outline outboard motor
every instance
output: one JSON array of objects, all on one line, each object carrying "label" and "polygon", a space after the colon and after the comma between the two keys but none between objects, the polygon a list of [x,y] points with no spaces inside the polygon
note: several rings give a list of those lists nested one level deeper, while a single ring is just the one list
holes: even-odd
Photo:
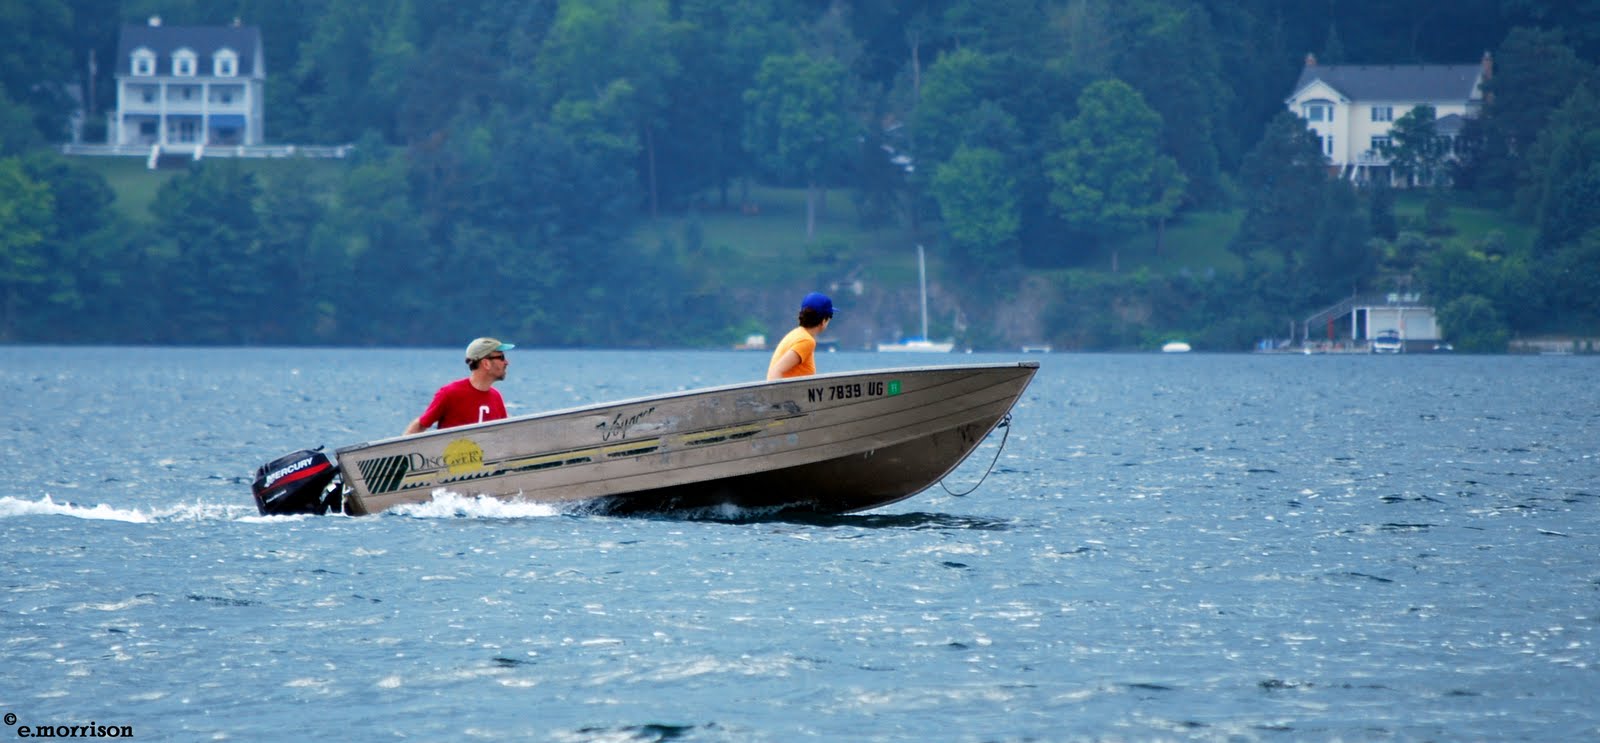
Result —
[{"label": "outboard motor", "polygon": [[342,511],[341,482],[338,469],[320,447],[313,449],[300,450],[274,460],[257,469],[252,489],[259,511],[262,515],[322,514]]}]

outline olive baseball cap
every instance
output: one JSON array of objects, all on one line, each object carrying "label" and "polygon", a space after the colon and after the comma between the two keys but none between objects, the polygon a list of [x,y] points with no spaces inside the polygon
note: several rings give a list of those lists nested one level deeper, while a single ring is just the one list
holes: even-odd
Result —
[{"label": "olive baseball cap", "polygon": [[514,344],[506,343],[492,337],[481,337],[474,340],[467,346],[465,356],[467,361],[478,361],[492,353],[499,351],[505,351],[515,348]]}]

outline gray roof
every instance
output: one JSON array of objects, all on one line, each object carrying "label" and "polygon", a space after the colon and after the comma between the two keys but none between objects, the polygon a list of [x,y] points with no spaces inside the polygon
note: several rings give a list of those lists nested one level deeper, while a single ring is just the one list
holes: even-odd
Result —
[{"label": "gray roof", "polygon": [[1309,65],[1304,68],[1294,88],[1296,94],[1319,79],[1352,101],[1467,101],[1474,98],[1482,68],[1479,64],[1465,65]]},{"label": "gray roof", "polygon": [[1458,135],[1462,132],[1466,124],[1467,119],[1457,114],[1449,114],[1435,119],[1435,132],[1440,135],[1445,135],[1449,136]]},{"label": "gray roof", "polygon": [[254,26],[177,26],[125,25],[121,30],[117,56],[116,76],[132,75],[132,53],[140,47],[148,48],[156,54],[156,75],[172,75],[173,52],[186,47],[196,54],[198,71],[202,76],[209,75],[214,54],[225,48],[233,50],[238,56],[238,77],[248,77],[264,74],[264,70],[255,70],[258,50],[261,44],[259,28]]}]

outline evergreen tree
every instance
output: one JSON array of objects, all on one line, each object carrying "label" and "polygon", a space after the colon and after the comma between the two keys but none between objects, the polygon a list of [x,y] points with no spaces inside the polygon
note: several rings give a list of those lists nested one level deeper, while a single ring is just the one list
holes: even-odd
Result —
[{"label": "evergreen tree", "polygon": [[[1146,105],[1141,96],[1125,83],[1113,79],[1091,85],[1078,99],[1078,116],[1062,125],[1061,136],[1064,146],[1047,158],[1051,204],[1068,224],[1109,244],[1135,230],[1171,218],[1182,198],[1186,182],[1175,161],[1159,152],[1161,117]],[[1113,251],[1111,266],[1115,271],[1118,257]]]}]

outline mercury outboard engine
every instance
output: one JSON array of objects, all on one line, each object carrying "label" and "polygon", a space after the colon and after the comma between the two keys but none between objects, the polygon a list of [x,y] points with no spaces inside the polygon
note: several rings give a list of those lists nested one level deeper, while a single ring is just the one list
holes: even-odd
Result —
[{"label": "mercury outboard engine", "polygon": [[274,460],[257,469],[252,489],[259,511],[262,515],[322,514],[342,511],[341,482],[337,468],[319,445],[316,449],[300,450]]}]

